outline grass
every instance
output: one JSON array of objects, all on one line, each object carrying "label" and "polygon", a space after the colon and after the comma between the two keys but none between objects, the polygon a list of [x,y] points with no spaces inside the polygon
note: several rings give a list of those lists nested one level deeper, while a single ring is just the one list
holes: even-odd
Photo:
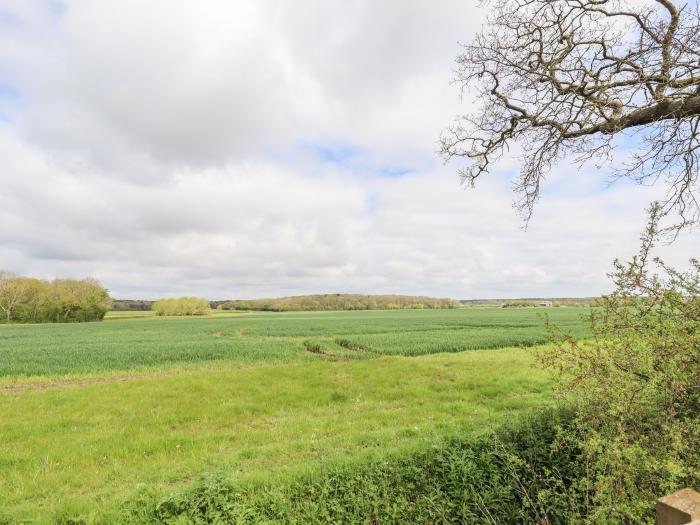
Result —
[{"label": "grass", "polygon": [[[150,310],[139,311],[111,310],[105,316],[105,320],[109,321],[113,320],[136,319],[140,319],[156,317],[155,312]],[[211,311],[211,316],[219,318],[226,317],[235,317],[243,314],[245,312],[237,311],[228,311],[215,309]]]},{"label": "grass", "polygon": [[550,382],[543,373],[532,368],[527,350],[513,349],[506,352],[480,351],[409,358],[394,357],[348,362],[314,362],[249,368],[201,369],[166,376],[155,374],[132,381],[119,381],[3,394],[0,412],[0,501],[5,502],[5,511],[21,519],[49,519],[52,514],[68,511],[87,514],[95,509],[108,516],[143,483],[164,493],[205,471],[222,470],[244,476],[272,476],[282,468],[317,468],[322,461],[357,460],[372,454],[410,447],[445,435],[488,428],[516,412],[544,403],[549,396]]},{"label": "grass", "polygon": [[[222,472],[204,474],[182,490],[174,491],[166,497],[145,490],[125,505],[124,513],[115,520],[124,525],[155,525],[193,523],[280,523],[318,525],[342,523],[385,524],[412,523],[426,524],[447,523],[474,524],[493,523],[568,523],[576,507],[585,509],[585,498],[562,497],[573,482],[582,478],[585,467],[576,447],[563,447],[560,442],[562,429],[572,431],[574,414],[563,405],[529,412],[513,418],[495,430],[476,435],[461,435],[437,439],[433,443],[400,453],[388,453],[359,462],[325,465],[315,471],[276,480],[272,483],[246,482]],[[554,474],[558,483],[551,483]]]},{"label": "grass", "polygon": [[[216,361],[239,364],[272,363],[326,359],[329,353],[337,353],[340,358],[365,358],[380,355],[416,355],[440,352],[455,352],[469,349],[532,345],[544,343],[546,339],[541,309],[460,309],[452,310],[231,314],[206,318],[165,318],[117,319],[102,323],[25,325],[0,325],[0,381],[33,376],[51,377],[78,374],[109,373],[190,366]],[[580,317],[587,309],[563,308],[546,311],[552,320],[579,338],[588,332]],[[329,351],[324,353],[309,352],[304,342],[310,338]],[[337,344],[337,340],[348,341],[365,352],[350,351]]]},{"label": "grass", "polygon": [[[437,311],[320,312],[233,314],[203,318],[116,318],[102,323],[0,326],[0,523],[4,515],[41,524],[62,515],[79,515],[110,522],[123,502],[146,488],[161,494],[180,489],[203,472],[225,472],[241,478],[272,482],[291,473],[322,469],[327,463],[363,461],[421,446],[445,436],[475,434],[519,413],[549,401],[551,380],[533,365],[528,347],[546,340],[540,309],[464,309]],[[579,338],[588,335],[578,308],[548,310],[554,321]]]},{"label": "grass", "polygon": [[107,312],[105,316],[104,320],[110,321],[113,320],[136,319],[140,319],[152,317],[155,317],[155,313],[149,310],[141,311],[113,311],[115,310]]}]

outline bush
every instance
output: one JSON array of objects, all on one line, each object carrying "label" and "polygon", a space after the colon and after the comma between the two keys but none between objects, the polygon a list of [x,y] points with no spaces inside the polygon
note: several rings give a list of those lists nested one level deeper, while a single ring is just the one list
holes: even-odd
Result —
[{"label": "bush", "polygon": [[154,302],[151,308],[157,316],[192,316],[211,315],[210,303],[205,299],[194,297],[182,297],[174,299],[162,299]]},{"label": "bush", "polygon": [[659,208],[652,208],[650,224],[643,236],[640,254],[627,264],[616,262],[614,275],[615,291],[600,301],[600,308],[592,312],[590,319],[595,339],[589,343],[580,343],[569,337],[559,337],[556,346],[541,356],[545,364],[561,372],[560,386],[563,394],[578,401],[575,436],[589,466],[588,481],[597,488],[591,495],[590,523],[654,523],[654,499],[685,486],[700,488],[700,328],[700,262],[691,259],[689,271],[680,272],[651,257],[651,251],[658,236]]}]

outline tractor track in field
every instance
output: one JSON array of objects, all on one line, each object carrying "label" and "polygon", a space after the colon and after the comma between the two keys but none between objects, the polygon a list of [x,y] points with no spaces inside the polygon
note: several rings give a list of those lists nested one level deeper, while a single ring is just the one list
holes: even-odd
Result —
[{"label": "tractor track in field", "polygon": [[135,374],[101,377],[96,377],[80,379],[70,379],[28,383],[23,383],[0,386],[0,393],[19,393],[29,391],[34,391],[58,388],[73,388],[92,385],[103,384],[128,382],[157,377],[162,377],[178,375],[180,371],[174,371],[170,372],[162,372],[155,374]]}]

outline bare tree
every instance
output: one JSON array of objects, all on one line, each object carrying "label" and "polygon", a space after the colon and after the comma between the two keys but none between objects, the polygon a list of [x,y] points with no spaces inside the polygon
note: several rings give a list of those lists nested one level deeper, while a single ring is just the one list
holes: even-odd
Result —
[{"label": "bare tree", "polygon": [[610,172],[613,177],[628,177],[639,183],[665,182],[669,187],[663,210],[679,212],[682,225],[698,219],[698,169],[700,136],[700,15],[696,1],[692,6],[669,0],[485,0],[490,15],[482,31],[457,59],[456,81],[465,92],[475,89],[480,104],[473,114],[461,117],[441,136],[441,151],[445,158],[464,157],[469,161],[459,172],[465,183],[472,185],[515,143],[523,152],[522,166],[516,187],[519,197],[516,205],[527,221],[540,194],[541,184],[552,165],[567,156],[581,163],[592,158],[601,164],[611,159],[617,136],[627,136],[626,149],[635,144],[633,152]]}]

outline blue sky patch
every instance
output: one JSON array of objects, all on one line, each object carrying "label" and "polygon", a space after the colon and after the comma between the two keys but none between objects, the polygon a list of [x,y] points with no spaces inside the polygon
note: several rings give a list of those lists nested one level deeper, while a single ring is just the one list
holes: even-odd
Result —
[{"label": "blue sky patch", "polygon": [[48,0],[48,8],[51,13],[56,16],[61,16],[67,11],[67,7],[63,1],[57,0]]},{"label": "blue sky patch", "polygon": [[380,196],[377,192],[373,192],[368,195],[367,200],[367,210],[370,215],[374,215],[380,207]]},{"label": "blue sky patch", "polygon": [[21,91],[17,88],[11,84],[3,82],[0,75],[0,103],[3,101],[12,101],[19,102],[23,97]]},{"label": "blue sky patch", "polygon": [[314,155],[324,162],[335,164],[355,170],[360,171],[367,172],[377,176],[386,177],[398,177],[412,173],[416,170],[404,166],[386,165],[373,163],[366,158],[369,156],[358,149],[347,146],[333,146],[315,143],[304,143],[304,149],[311,151]]},{"label": "blue sky patch", "polygon": [[11,113],[23,102],[24,97],[21,91],[9,82],[4,81],[2,74],[0,72],[0,121],[7,122],[12,122]]},{"label": "blue sky patch", "polygon": [[6,9],[0,8],[0,26],[13,27],[18,25],[19,21],[16,15],[12,12]]},{"label": "blue sky patch", "polygon": [[378,174],[383,176],[392,177],[400,177],[414,172],[414,170],[405,167],[389,166],[379,167]]},{"label": "blue sky patch", "polygon": [[304,148],[311,151],[322,160],[328,162],[340,164],[346,164],[354,158],[358,156],[358,150],[345,146],[335,147],[313,143],[306,143]]}]

